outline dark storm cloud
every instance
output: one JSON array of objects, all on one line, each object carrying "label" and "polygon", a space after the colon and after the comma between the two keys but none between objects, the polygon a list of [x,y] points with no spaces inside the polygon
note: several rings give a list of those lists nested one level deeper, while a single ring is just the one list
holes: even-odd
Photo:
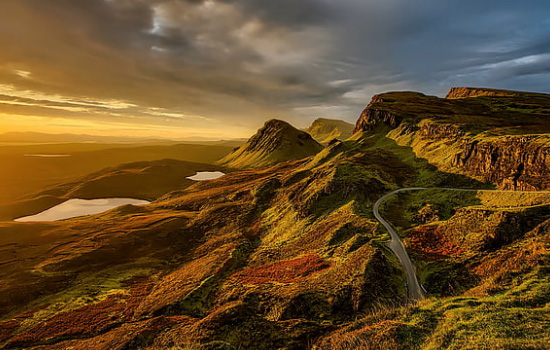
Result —
[{"label": "dark storm cloud", "polygon": [[[550,52],[550,5],[549,1],[399,0],[50,0],[3,0],[0,6],[0,78],[3,84],[25,91],[108,100],[126,101],[137,106],[118,112],[154,118],[149,112],[158,108],[197,117],[196,124],[239,124],[253,128],[269,117],[283,117],[302,125],[316,115],[343,118],[353,121],[372,94],[387,90],[412,89],[442,95],[451,86],[472,85],[541,91],[548,91]],[[137,112],[139,105],[146,109],[145,113]],[[186,119],[186,125],[195,125],[192,120]]]}]

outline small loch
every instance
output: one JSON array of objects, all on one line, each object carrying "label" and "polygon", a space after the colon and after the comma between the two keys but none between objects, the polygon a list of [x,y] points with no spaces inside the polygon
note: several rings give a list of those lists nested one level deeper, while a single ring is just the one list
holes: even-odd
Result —
[{"label": "small loch", "polygon": [[24,157],[28,157],[47,158],[64,158],[72,156],[69,154],[24,154]]},{"label": "small loch", "polygon": [[225,173],[218,171],[212,171],[214,172],[206,171],[201,171],[203,172],[198,172],[194,175],[186,178],[195,181],[204,181],[217,179],[225,175]]},{"label": "small loch", "polygon": [[77,217],[96,214],[124,205],[130,204],[135,205],[142,205],[149,204],[149,201],[129,198],[106,198],[104,199],[93,199],[89,200],[85,199],[70,199],[64,202],[35,215],[27,216],[15,219],[14,221],[19,222],[57,221]]}]

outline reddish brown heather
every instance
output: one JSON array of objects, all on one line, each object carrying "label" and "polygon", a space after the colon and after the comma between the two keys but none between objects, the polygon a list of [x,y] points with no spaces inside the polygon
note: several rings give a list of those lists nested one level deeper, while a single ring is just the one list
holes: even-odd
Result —
[{"label": "reddish brown heather", "polygon": [[44,304],[37,307],[29,309],[21,313],[14,317],[14,319],[24,319],[32,317],[36,312],[42,309],[45,309],[50,304]]},{"label": "reddish brown heather", "polygon": [[[148,277],[142,276],[137,276],[122,282],[123,285],[129,288],[129,295],[118,294],[109,296],[104,300],[97,303],[86,305],[71,311],[59,313],[48,320],[33,327],[13,338],[6,346],[11,347],[25,345],[41,342],[45,340],[75,336],[87,336],[97,334],[115,325],[124,320],[128,320],[133,316],[135,311],[144,297],[149,294],[152,287],[152,282]],[[18,316],[32,316],[37,309],[32,309]],[[12,333],[2,340],[6,340]]]},{"label": "reddish brown heather", "polygon": [[154,285],[150,278],[146,276],[136,276],[123,282],[123,285],[129,287],[130,291],[130,296],[126,302],[126,309],[124,313],[126,317],[131,318],[133,317],[135,312],[142,301],[151,291]]},{"label": "reddish brown heather", "polygon": [[441,231],[440,227],[436,225],[428,225],[424,226],[420,226],[415,228],[409,232],[409,247],[414,251],[423,255],[426,260],[438,260],[450,257],[456,257],[460,255],[464,252],[464,249],[447,240],[445,236]]},{"label": "reddish brown heather", "polygon": [[543,239],[529,239],[529,242],[520,242],[521,246],[513,245],[498,251],[485,257],[478,266],[474,268],[474,272],[481,276],[495,278],[502,278],[504,275],[512,273],[525,273],[540,264],[539,260],[546,255],[550,255],[549,242],[544,242]]},{"label": "reddish brown heather", "polygon": [[259,266],[245,269],[234,274],[233,277],[245,283],[264,283],[273,282],[290,283],[297,282],[316,272],[326,269],[331,265],[316,254],[312,254],[295,259],[278,262]]},{"label": "reddish brown heather", "polygon": [[143,321],[123,324],[122,326],[109,331],[103,334],[90,338],[64,341],[51,345],[33,347],[32,350],[65,350],[69,349],[74,350],[120,350],[132,348],[144,348],[158,333],[171,327],[178,322],[175,318],[159,316],[154,318]]},{"label": "reddish brown heather", "polygon": [[5,341],[12,337],[21,324],[22,320],[32,317],[36,312],[48,306],[48,303],[40,306],[27,310],[21,313],[14,317],[10,320],[0,322],[0,343]]},{"label": "reddish brown heather", "polygon": [[19,327],[21,323],[17,320],[13,319],[6,321],[0,322],[0,342],[3,342],[10,338],[13,334]]},{"label": "reddish brown heather", "polygon": [[94,335],[105,330],[118,322],[122,321],[124,309],[126,305],[123,299],[124,295],[110,295],[104,300],[100,302],[84,306],[70,311],[59,313],[48,320],[33,327],[15,337],[7,343],[7,347],[19,347],[51,339],[73,336],[79,336]]},{"label": "reddish brown heather", "polygon": [[352,326],[337,331],[319,342],[319,349],[326,350],[344,350],[355,349],[384,350],[391,349],[398,350],[403,348],[398,341],[398,337],[399,329],[402,324],[401,322],[392,320],[383,320],[377,323],[367,325],[362,328],[354,330]]}]

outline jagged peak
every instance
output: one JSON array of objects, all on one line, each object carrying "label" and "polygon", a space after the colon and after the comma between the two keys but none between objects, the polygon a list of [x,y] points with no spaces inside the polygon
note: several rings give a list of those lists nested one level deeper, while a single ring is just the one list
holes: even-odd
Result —
[{"label": "jagged peak", "polygon": [[226,165],[237,168],[250,168],[271,165],[279,162],[303,158],[314,154],[321,150],[323,146],[313,139],[311,135],[294,127],[286,121],[275,119],[270,119],[248,140],[248,142],[220,161],[220,163]]},{"label": "jagged peak", "polygon": [[296,128],[287,122],[282,120],[274,119],[266,121],[263,127],[259,129],[257,133],[251,137],[247,143],[248,148],[255,148],[258,144],[262,144],[261,140],[268,139],[291,139],[298,138],[303,140],[307,140],[311,139],[311,141],[315,142],[311,136],[307,133]]},{"label": "jagged peak", "polygon": [[294,129],[294,127],[292,125],[285,121],[278,119],[270,119],[265,122],[263,128],[290,128]]}]

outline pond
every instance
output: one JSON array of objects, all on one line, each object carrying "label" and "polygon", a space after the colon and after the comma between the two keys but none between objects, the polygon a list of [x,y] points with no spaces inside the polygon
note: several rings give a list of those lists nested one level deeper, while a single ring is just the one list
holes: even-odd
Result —
[{"label": "pond", "polygon": [[186,178],[191,180],[198,181],[204,181],[217,179],[225,175],[225,173],[218,171],[212,171],[214,172],[206,171],[201,171],[203,172],[198,172],[194,175]]},{"label": "pond", "polygon": [[96,214],[127,204],[138,205],[143,205],[151,203],[149,201],[143,200],[127,198],[107,198],[105,199],[93,199],[89,200],[83,199],[71,199],[55,206],[35,215],[23,217],[13,220],[19,222],[53,221],[62,220],[77,217]]},{"label": "pond", "polygon": [[68,154],[24,154],[24,157],[29,157],[48,158],[61,158],[70,157],[70,155]]}]

